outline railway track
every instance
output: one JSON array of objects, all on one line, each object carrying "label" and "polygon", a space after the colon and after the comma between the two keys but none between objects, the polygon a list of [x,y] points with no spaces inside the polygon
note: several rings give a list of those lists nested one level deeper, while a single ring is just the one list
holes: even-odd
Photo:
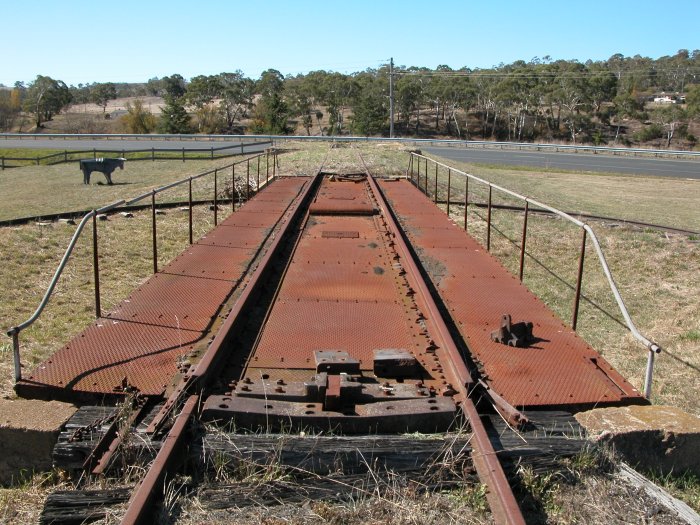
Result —
[{"label": "railway track", "polygon": [[[386,199],[389,192],[398,203],[399,195],[388,178],[378,183],[359,156],[356,168],[336,170],[326,159],[313,177],[294,179],[289,202],[278,203],[277,181],[255,198],[275,205],[275,220],[242,274],[231,277],[232,291],[222,295],[222,305],[200,339],[187,340],[173,380],[150,394],[125,379],[117,397],[123,401],[117,408],[85,404],[68,424],[53,454],[58,466],[90,477],[143,469],[137,485],[108,490],[66,491],[49,496],[41,520],[46,523],[80,523],[104,517],[115,505],[122,524],[151,523],[155,514],[167,512],[174,495],[196,494],[216,509],[338,498],[379,493],[385,477],[400,478],[420,491],[443,490],[470,483],[484,485],[492,518],[497,523],[526,523],[507,477],[508,465],[529,463],[545,469],[556,455],[575,455],[583,445],[577,424],[565,408],[590,401],[542,401],[537,411],[517,411],[479,361],[486,356],[471,351],[479,341],[462,334],[461,321],[417,257],[412,239],[421,232],[401,225],[401,212]],[[591,372],[605,377],[599,383],[620,396],[618,402],[598,392],[593,403],[644,401],[595,358]],[[85,397],[102,379],[82,374],[70,383]],[[225,223],[199,243],[224,247]],[[243,208],[237,219],[244,215],[248,229],[255,229],[255,208]],[[46,376],[34,375],[19,388],[32,392]],[[217,280],[203,270],[191,278]],[[253,475],[265,484],[241,483]],[[70,348],[54,360],[68,359]],[[161,273],[176,275],[172,266]],[[109,366],[95,366],[96,374]]]}]

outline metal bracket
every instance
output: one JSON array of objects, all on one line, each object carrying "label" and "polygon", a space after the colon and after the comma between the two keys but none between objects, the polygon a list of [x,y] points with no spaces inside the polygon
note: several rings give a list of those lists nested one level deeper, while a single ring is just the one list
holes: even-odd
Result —
[{"label": "metal bracket", "polygon": [[491,337],[492,341],[514,347],[526,347],[535,341],[532,333],[533,327],[533,322],[521,322],[513,324],[511,318],[510,314],[504,314],[501,319],[501,325],[500,329],[491,333]]}]

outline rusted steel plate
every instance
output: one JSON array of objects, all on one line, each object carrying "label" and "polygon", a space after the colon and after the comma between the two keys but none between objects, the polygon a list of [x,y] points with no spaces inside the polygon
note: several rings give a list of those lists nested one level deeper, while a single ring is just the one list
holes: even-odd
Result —
[{"label": "rusted steel plate", "polygon": [[371,433],[428,432],[445,431],[453,424],[456,413],[456,407],[452,398],[440,398],[400,400],[357,405],[354,413],[347,413],[325,410],[320,403],[300,403],[278,400],[273,401],[253,398],[222,396],[210,396],[204,404],[202,414],[204,420],[233,420],[243,428],[258,428],[266,430],[278,430],[289,426],[290,421],[302,427],[326,428],[331,429],[342,427],[344,433]]},{"label": "rusted steel plate", "polygon": [[[233,226],[229,228],[215,229],[205,235],[197,241],[197,244],[233,248],[257,248],[264,239],[266,233],[264,229],[241,226]],[[236,231],[229,231],[234,227]]]},{"label": "rusted steel plate", "polygon": [[325,232],[336,231],[342,231],[357,232],[359,239],[368,240],[378,242],[382,235],[374,221],[371,217],[355,216],[317,216],[310,219],[307,225],[304,235],[311,238],[326,237]]},{"label": "rusted steel plate", "polygon": [[335,238],[313,239],[306,237],[299,242],[299,249],[294,258],[294,263],[305,264],[322,264],[334,266],[344,264],[349,264],[364,267],[373,267],[379,263],[391,264],[390,257],[383,249],[383,244],[356,239],[343,239]]},{"label": "rusted steel plate", "polygon": [[193,244],[162,269],[163,273],[196,277],[207,279],[214,279],[230,281],[235,281],[241,277],[253,254],[251,248],[227,248],[197,244]]},{"label": "rusted steel plate", "polygon": [[351,181],[331,181],[326,179],[318,193],[316,198],[310,207],[309,213],[313,215],[370,215],[375,214],[376,210],[369,196],[367,187],[364,183]]},{"label": "rusted steel plate", "polygon": [[[153,276],[111,312],[81,333],[16,385],[17,393],[26,397],[78,399],[85,394],[114,394],[127,385],[146,395],[160,395],[177,370],[178,358],[192,350],[194,344],[211,335],[211,322],[218,314],[226,299],[235,288],[259,246],[251,243],[255,236],[245,227],[254,216],[263,234],[258,234],[259,244],[264,238],[264,232],[272,228],[284,213],[237,212],[227,219],[229,226],[221,226],[200,243],[190,246],[161,272]],[[279,179],[266,188],[283,187],[285,191],[279,193],[284,208],[291,203],[308,179],[300,177],[292,179]],[[254,210],[258,203],[251,200],[243,209]],[[242,243],[244,247],[229,247]]]},{"label": "rusted steel plate", "polygon": [[280,293],[280,299],[289,301],[298,300],[353,301],[368,301],[375,302],[396,300],[397,288],[391,273],[392,269],[385,264],[378,261],[374,264],[365,266],[346,262],[341,264],[315,264],[293,263],[289,268],[286,278],[286,282]]},{"label": "rusted steel plate", "polygon": [[188,351],[195,342],[202,338],[202,332],[130,322],[101,319],[83,332],[36,369],[18,385],[18,394],[37,393],[34,389],[61,389],[76,393],[82,392],[112,394],[119,393],[122,388],[128,386],[135,387],[145,395],[159,395],[176,371],[177,358]]},{"label": "rusted steel plate", "polygon": [[[245,206],[244,208],[231,214],[228,218],[220,223],[220,226],[240,226],[256,228],[262,228],[269,227],[274,224],[280,217],[281,211],[267,211],[261,212],[249,211]],[[254,203],[251,200],[251,205]]]},{"label": "rusted steel plate", "polygon": [[[440,295],[476,360],[482,366],[490,386],[511,404],[518,407],[555,406],[577,406],[644,402],[643,397],[593,349],[549,310],[546,305],[527,289],[490,254],[452,222],[420,192],[407,181],[391,184],[379,183],[401,221],[405,221],[408,236],[432,275]],[[534,323],[533,335],[540,339],[529,348],[512,348],[493,341],[489,335],[499,327],[502,314],[510,314],[514,322],[527,321]],[[414,209],[425,210],[428,205],[433,206],[433,214],[414,215]],[[454,244],[457,234],[464,236],[462,247]],[[439,230],[453,230],[449,235],[440,234]]]},{"label": "rusted steel plate", "polygon": [[[230,284],[211,279],[205,279],[161,273],[155,275],[133,294],[122,302],[111,312],[106,315],[106,319],[122,321],[204,332],[217,314],[212,309],[212,304],[222,304],[231,290]],[[162,294],[164,289],[168,289],[168,300],[164,302]]]},{"label": "rusted steel plate", "polygon": [[421,348],[422,340],[418,337],[416,329],[410,325],[404,306],[396,303],[383,302],[375,303],[341,301],[285,301],[279,300],[275,304],[250,365],[261,368],[298,368],[315,369],[313,350],[335,349],[347,351],[351,357],[358,359],[362,370],[373,370],[373,349],[390,347],[414,349]]}]

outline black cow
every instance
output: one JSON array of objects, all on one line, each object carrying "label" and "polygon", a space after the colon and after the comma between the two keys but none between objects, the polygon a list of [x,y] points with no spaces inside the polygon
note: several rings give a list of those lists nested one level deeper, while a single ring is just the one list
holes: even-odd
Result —
[{"label": "black cow", "polygon": [[90,184],[90,176],[93,171],[98,171],[103,173],[107,180],[108,185],[112,185],[111,173],[118,167],[123,170],[125,158],[99,158],[95,159],[86,159],[80,160],[80,168],[84,175],[83,184]]}]

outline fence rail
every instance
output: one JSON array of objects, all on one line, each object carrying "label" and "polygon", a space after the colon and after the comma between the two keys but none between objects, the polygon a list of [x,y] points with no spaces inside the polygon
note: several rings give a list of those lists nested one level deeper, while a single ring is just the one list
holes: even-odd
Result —
[{"label": "fence rail", "polygon": [[[268,140],[228,145],[219,147],[199,148],[163,148],[129,149],[109,149],[95,148],[84,150],[67,150],[42,156],[30,157],[14,157],[0,156],[0,169],[16,167],[20,165],[8,165],[7,161],[18,162],[29,162],[47,165],[51,165],[77,161],[89,154],[96,159],[99,154],[115,154],[132,161],[139,160],[180,160],[184,162],[187,158],[191,160],[198,159],[214,159],[225,158],[245,154],[247,149],[258,146],[272,146],[273,142]],[[207,152],[208,156],[192,157],[185,156]],[[231,153],[223,154],[219,153],[229,149]],[[166,155],[159,154],[166,153]]]},{"label": "fence rail", "polygon": [[[93,272],[94,276],[95,313],[97,318],[101,318],[100,273],[99,269],[97,215],[105,213],[118,211],[121,206],[128,207],[149,198],[151,202],[152,251],[154,273],[158,273],[158,253],[156,211],[156,196],[170,189],[188,183],[189,227],[189,243],[193,244],[192,184],[194,180],[213,175],[214,179],[213,210],[215,227],[218,222],[218,176],[229,169],[232,183],[232,211],[235,211],[236,202],[235,193],[241,199],[247,200],[261,188],[277,177],[277,152],[272,149],[257,155],[156,188],[129,200],[121,200],[100,208],[92,210],[86,214],[78,225],[39,305],[33,314],[25,321],[9,329],[6,334],[13,339],[13,348],[15,381],[19,381],[21,377],[20,343],[19,336],[21,332],[32,325],[40,316],[48,303],[59,280],[87,223],[92,219]],[[239,178],[245,176],[245,191],[236,190],[236,165],[246,165],[245,174],[239,174]],[[265,157],[264,172],[261,167],[261,157]],[[251,166],[255,167],[255,173],[252,173]],[[251,193],[251,186],[255,187]]]},{"label": "fence rail", "polygon": [[572,223],[581,229],[581,249],[579,254],[571,326],[576,331],[580,304],[586,242],[590,238],[612,293],[625,322],[625,326],[633,336],[648,349],[648,356],[644,387],[644,396],[649,398],[651,393],[655,355],[661,352],[661,347],[641,334],[632,320],[615,282],[605,256],[595,233],[590,226],[565,212],[450,166],[420,154],[413,152],[410,157],[407,175],[416,186],[427,195],[429,194],[428,178],[433,172],[428,167],[430,161],[435,166],[434,177],[435,198],[437,202],[438,176],[438,168],[441,167],[448,171],[448,183],[446,209],[449,216],[452,174],[458,174],[465,177],[465,193],[464,202],[453,202],[453,204],[464,205],[464,230],[468,231],[467,212],[469,204],[469,182],[471,181],[488,187],[488,197],[486,223],[486,249],[490,252],[492,223],[491,217],[493,189],[524,202],[524,214],[519,263],[519,279],[523,280],[525,248],[527,236],[528,214],[531,206],[543,209]]},{"label": "fence rail", "polygon": [[124,134],[34,134],[0,133],[0,140],[5,139],[35,140],[40,139],[63,139],[133,140],[155,140],[166,141],[170,140],[193,141],[228,141],[232,140],[247,141],[265,140],[270,141],[287,141],[291,140],[308,141],[355,142],[389,142],[420,145],[433,145],[472,148],[506,149],[561,152],[582,152],[594,154],[627,155],[661,157],[683,157],[700,159],[700,151],[670,150],[661,150],[641,148],[634,148],[557,144],[480,141],[449,139],[390,138],[380,137],[334,136],[248,135],[206,135],[186,134],[168,135],[160,134],[146,135]]}]

